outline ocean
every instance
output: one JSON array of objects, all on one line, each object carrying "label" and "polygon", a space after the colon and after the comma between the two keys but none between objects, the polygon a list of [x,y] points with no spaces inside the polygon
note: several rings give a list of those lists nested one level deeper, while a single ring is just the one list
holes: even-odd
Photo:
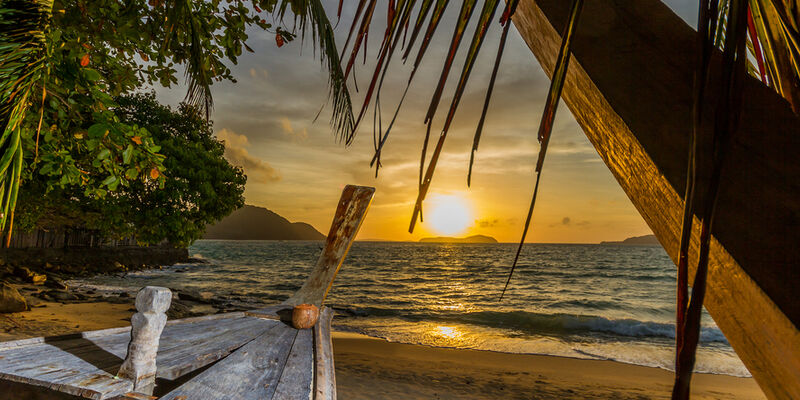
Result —
[{"label": "ocean", "polygon": [[[672,370],[674,354],[675,267],[660,246],[533,244],[524,246],[515,274],[503,300],[498,300],[517,246],[513,244],[452,244],[389,242],[355,242],[325,302],[336,310],[333,328],[398,342],[434,346],[617,361]],[[133,288],[154,285],[205,292],[255,307],[282,301],[299,288],[315,263],[324,243],[299,241],[230,241],[200,240],[190,247],[190,254],[207,262],[115,275],[97,276],[78,283],[98,288]],[[736,376],[751,376],[709,315],[705,311],[695,371]]]}]

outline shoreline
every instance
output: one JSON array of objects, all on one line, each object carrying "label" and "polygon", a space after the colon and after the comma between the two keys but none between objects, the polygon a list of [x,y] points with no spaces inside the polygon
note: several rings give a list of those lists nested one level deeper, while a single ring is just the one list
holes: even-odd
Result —
[{"label": "shoreline", "polygon": [[[585,399],[668,399],[674,374],[667,370],[607,360],[596,360],[544,355],[508,353],[494,351],[460,349],[391,342],[351,332],[335,331],[333,337],[338,394],[343,399],[484,399],[488,398],[521,399],[562,399],[566,398]],[[108,301],[97,299],[86,299],[75,302],[42,302],[25,313],[0,314],[0,341],[66,334],[82,331],[128,326],[130,317],[134,312],[132,296],[124,296]],[[693,375],[693,399],[766,399],[754,379],[727,375],[702,373]],[[186,307],[192,301],[177,300]]]}]

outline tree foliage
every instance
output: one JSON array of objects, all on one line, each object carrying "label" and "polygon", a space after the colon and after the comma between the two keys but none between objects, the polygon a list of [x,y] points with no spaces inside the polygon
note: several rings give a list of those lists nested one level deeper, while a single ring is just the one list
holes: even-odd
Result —
[{"label": "tree foliage", "polygon": [[182,74],[188,89],[185,102],[199,108],[206,119],[212,103],[210,85],[221,80],[235,81],[228,65],[236,64],[243,51],[253,51],[246,44],[249,28],[273,31],[282,43],[295,38],[294,29],[276,27],[289,12],[293,13],[295,26],[304,31],[308,21],[316,42],[320,44],[322,60],[331,68],[331,94],[337,131],[352,133],[352,114],[349,97],[342,76],[331,27],[319,0],[219,0],[197,1],[136,0],[121,2],[114,0],[31,0],[0,2],[0,61],[0,122],[4,130],[0,139],[0,231],[9,211],[13,212],[18,183],[35,177],[42,189],[74,193],[81,191],[81,196],[102,199],[115,191],[156,182],[165,186],[165,175],[170,176],[163,156],[147,130],[136,122],[123,121],[117,113],[120,109],[114,99],[154,85],[174,87]]},{"label": "tree foliage", "polygon": [[47,185],[47,177],[41,174],[27,181],[22,188],[23,198],[28,200],[20,204],[20,225],[26,230],[41,228],[78,228],[98,231],[101,236],[115,238],[134,236],[142,244],[155,244],[166,240],[174,245],[185,246],[202,236],[207,224],[215,222],[244,204],[243,192],[246,178],[242,170],[229,164],[223,157],[224,145],[214,137],[211,125],[198,108],[183,103],[176,111],[158,103],[153,94],[141,94],[116,98],[117,107],[113,110],[123,123],[141,127],[151,133],[151,139],[165,157],[163,164],[167,173],[162,182],[138,179],[141,172],[133,166],[124,171],[128,184],[101,198],[89,195],[73,186],[53,188]]}]

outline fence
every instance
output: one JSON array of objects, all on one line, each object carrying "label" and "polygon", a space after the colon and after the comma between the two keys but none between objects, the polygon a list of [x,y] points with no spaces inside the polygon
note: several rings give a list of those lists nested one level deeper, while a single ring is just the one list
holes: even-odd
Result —
[{"label": "fence", "polygon": [[71,230],[39,230],[31,232],[13,232],[8,248],[57,248],[80,247],[113,247],[136,246],[136,239],[132,237],[120,239],[111,239],[100,236],[97,231],[91,230],[69,229]]}]

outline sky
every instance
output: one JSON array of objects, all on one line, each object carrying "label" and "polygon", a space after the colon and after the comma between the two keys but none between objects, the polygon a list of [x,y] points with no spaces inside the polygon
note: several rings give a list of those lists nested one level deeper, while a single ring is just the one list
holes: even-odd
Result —
[{"label": "sky", "polygon": [[[496,18],[481,51],[450,130],[423,210],[427,213],[446,213],[455,206],[466,211],[461,231],[448,232],[435,225],[441,215],[431,215],[411,233],[407,232],[417,193],[420,155],[425,133],[424,116],[441,69],[459,7],[451,5],[428,50],[382,154],[382,166],[377,177],[369,165],[373,154],[372,107],[350,147],[337,141],[329,125],[330,107],[325,108],[316,123],[313,119],[328,97],[327,70],[320,64],[311,42],[296,40],[278,48],[274,33],[253,29],[247,42],[256,52],[243,54],[237,65],[230,65],[237,83],[224,82],[213,85],[214,107],[211,117],[217,137],[226,142],[226,156],[231,163],[243,167],[248,177],[245,193],[246,203],[267,208],[292,221],[307,222],[326,234],[342,189],[347,184],[374,186],[377,192],[357,239],[416,241],[423,237],[451,234],[455,236],[489,235],[502,242],[519,242],[533,189],[539,145],[535,137],[550,82],[515,28],[511,29],[474,166],[471,187],[466,182],[471,147],[494,60],[501,30]],[[567,107],[562,105],[558,110],[527,243],[595,243],[652,233],[578,126]],[[403,65],[395,56],[381,94],[383,121],[390,119],[411,72],[410,65]],[[360,89],[366,86],[371,75],[386,11],[385,3],[377,7],[366,64],[357,63],[356,74]],[[461,45],[432,128],[432,144],[438,136],[462,66],[466,44]],[[346,1],[342,19],[336,28],[337,46],[344,44],[357,2]],[[664,1],[687,22],[697,18],[692,0]],[[160,101],[174,105],[181,101],[186,91],[180,87],[155,88]],[[364,94],[354,92],[351,80],[349,84],[357,114]],[[324,1],[333,23],[338,2]],[[465,37],[470,40],[474,22]]]}]

